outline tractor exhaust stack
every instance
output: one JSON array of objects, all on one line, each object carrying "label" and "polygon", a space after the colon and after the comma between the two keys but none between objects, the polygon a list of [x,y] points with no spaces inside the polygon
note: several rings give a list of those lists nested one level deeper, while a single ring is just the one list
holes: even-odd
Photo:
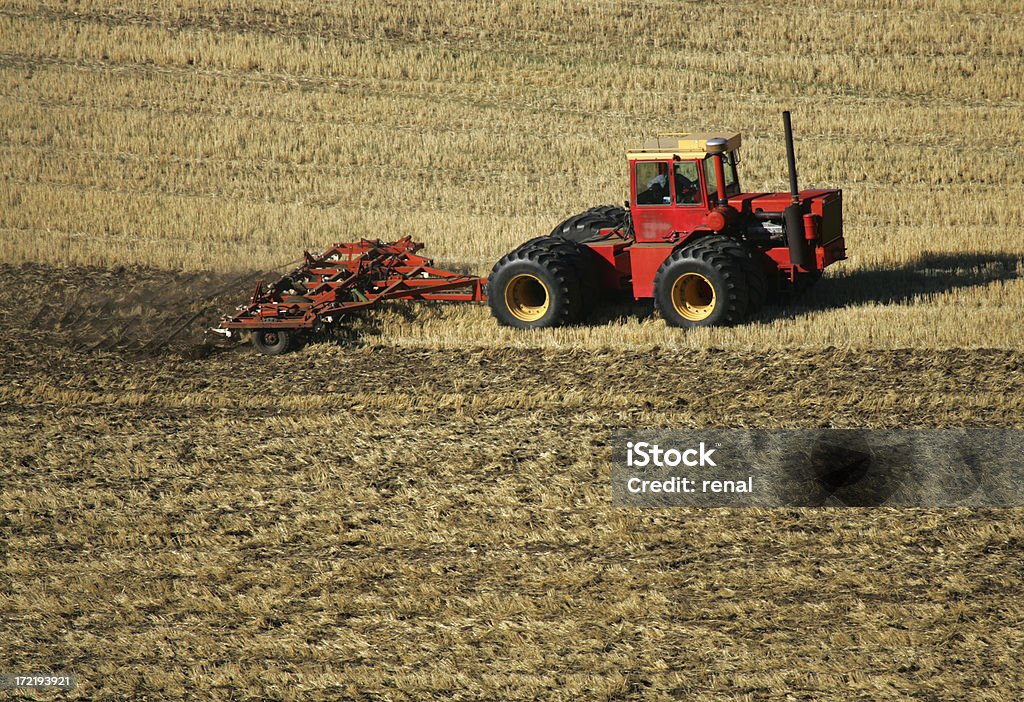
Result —
[{"label": "tractor exhaust stack", "polygon": [[791,195],[793,204],[799,204],[799,191],[797,181],[797,173],[796,168],[794,143],[792,131],[791,116],[789,111],[783,111],[784,135],[787,155],[788,171]]},{"label": "tractor exhaust stack", "polygon": [[791,204],[784,209],[784,222],[791,262],[795,265],[808,270],[811,265],[811,256],[804,232],[803,214],[801,208],[800,203],[790,111],[783,111],[784,134],[786,146],[791,199]]}]

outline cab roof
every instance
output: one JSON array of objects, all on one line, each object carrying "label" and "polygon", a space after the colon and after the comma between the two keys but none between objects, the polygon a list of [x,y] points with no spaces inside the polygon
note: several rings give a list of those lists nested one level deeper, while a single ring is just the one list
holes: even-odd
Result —
[{"label": "cab roof", "polygon": [[627,157],[631,160],[658,160],[675,158],[684,159],[693,159],[702,158],[708,154],[706,143],[711,138],[721,138],[726,140],[725,151],[730,151],[739,147],[741,143],[740,133],[714,132],[693,133],[662,133],[653,138],[646,141],[641,148],[627,151]]}]

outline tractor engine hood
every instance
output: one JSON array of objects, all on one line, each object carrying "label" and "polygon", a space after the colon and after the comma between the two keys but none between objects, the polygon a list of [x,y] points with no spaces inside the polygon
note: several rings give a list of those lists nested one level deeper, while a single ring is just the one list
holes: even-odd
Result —
[{"label": "tractor engine hood", "polygon": [[[804,220],[803,227],[807,240],[821,246],[843,237],[842,190],[832,189],[800,190],[797,203]],[[792,202],[792,195],[787,192],[775,193],[756,193],[740,194],[729,199],[729,205],[738,212],[741,224],[748,232],[766,234],[777,237],[783,233],[784,212]]]},{"label": "tractor engine hood", "polygon": [[[785,209],[792,201],[792,195],[787,192],[778,192],[774,193],[747,193],[729,197],[728,203],[742,215],[753,215],[759,212],[779,214],[780,219]],[[813,201],[826,199],[831,193],[841,197],[841,190],[821,189],[813,190],[802,190],[799,194],[799,203],[805,212],[810,212]]]}]

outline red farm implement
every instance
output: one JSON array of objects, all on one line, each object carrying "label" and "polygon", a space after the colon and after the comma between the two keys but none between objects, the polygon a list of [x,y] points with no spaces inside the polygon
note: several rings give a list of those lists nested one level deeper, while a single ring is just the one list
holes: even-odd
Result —
[{"label": "red farm implement", "polygon": [[431,259],[416,255],[423,245],[406,237],[392,243],[364,239],[360,242],[335,244],[317,257],[306,252],[304,263],[272,284],[258,283],[249,303],[238,308],[237,314],[224,317],[219,326],[211,331],[229,338],[242,331],[252,332],[253,343],[263,354],[276,355],[300,348],[309,334],[335,322],[346,314],[375,306],[386,300],[483,301],[485,279],[435,268]]}]

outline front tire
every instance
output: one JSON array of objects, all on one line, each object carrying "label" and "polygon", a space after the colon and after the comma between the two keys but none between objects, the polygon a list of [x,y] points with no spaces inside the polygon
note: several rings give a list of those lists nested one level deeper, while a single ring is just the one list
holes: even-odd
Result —
[{"label": "front tire", "polygon": [[765,257],[763,253],[757,252],[735,239],[722,236],[714,235],[709,237],[698,240],[691,246],[695,247],[707,246],[732,255],[737,261],[744,275],[748,296],[747,316],[755,315],[760,311],[767,299],[769,284],[765,266],[763,261]]},{"label": "front tire", "polygon": [[708,237],[694,245],[675,250],[662,264],[655,277],[655,303],[668,325],[678,327],[729,326],[742,321],[748,312],[749,294],[747,282],[747,271],[731,250],[731,243],[723,237]]}]

